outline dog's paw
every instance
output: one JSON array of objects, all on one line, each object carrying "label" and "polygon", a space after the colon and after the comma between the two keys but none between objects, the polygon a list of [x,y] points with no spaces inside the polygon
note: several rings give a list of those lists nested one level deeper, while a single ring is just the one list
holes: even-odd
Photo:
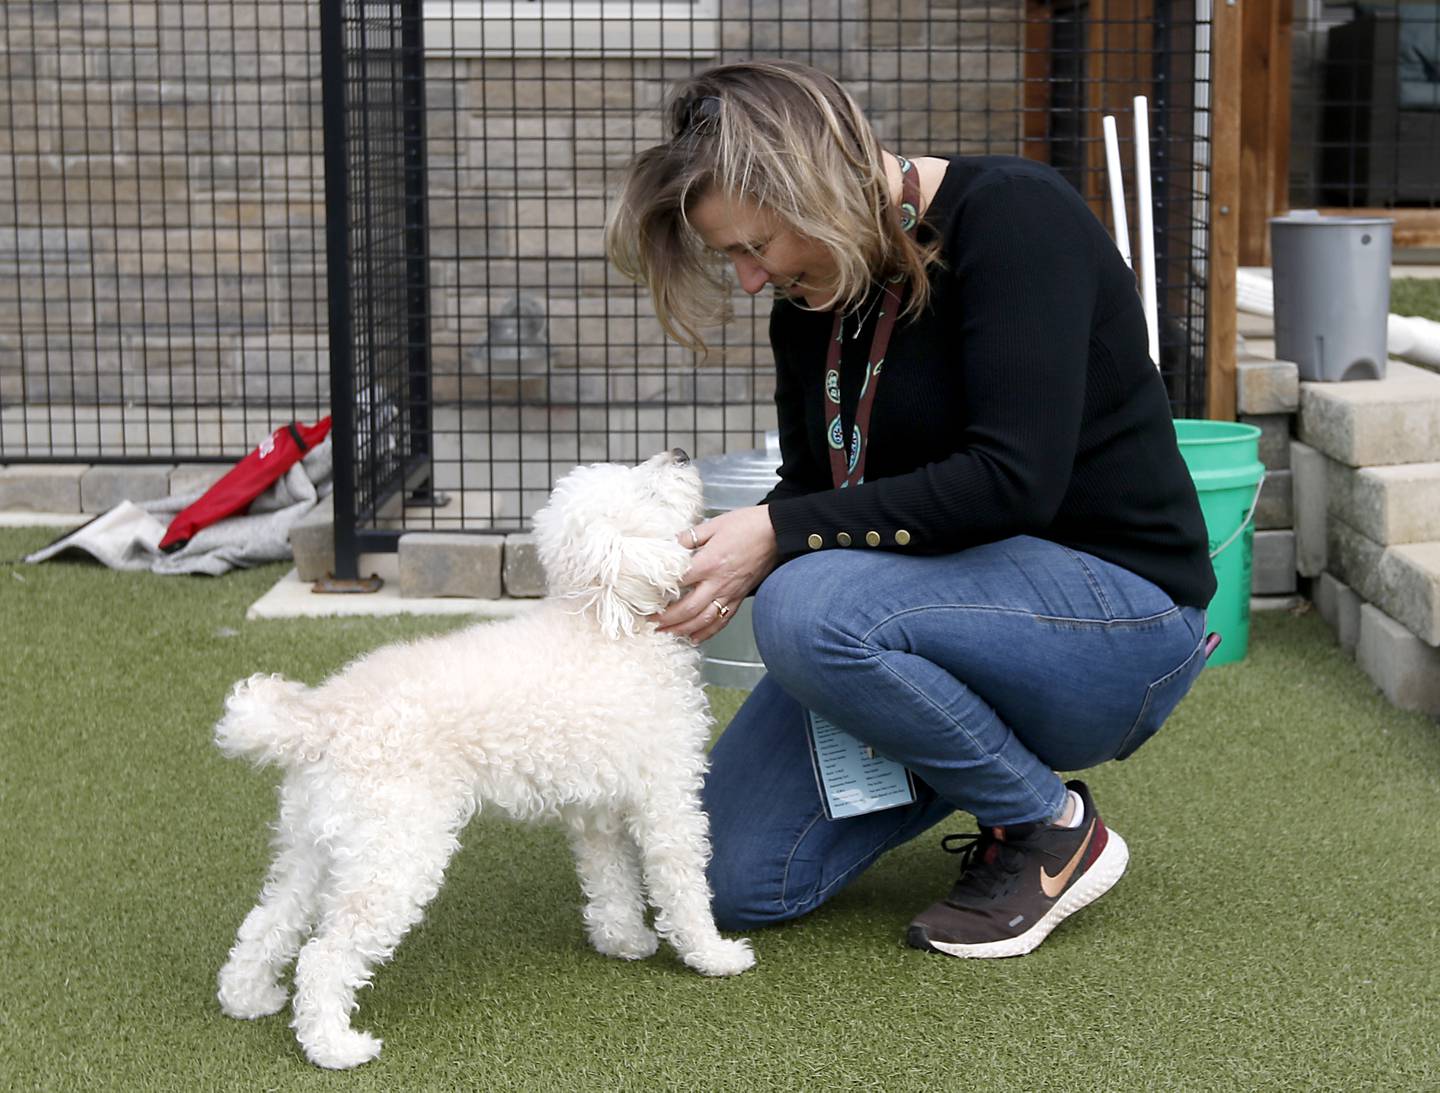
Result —
[{"label": "dog's paw", "polygon": [[272,1015],[280,1011],[288,1000],[288,992],[275,982],[247,982],[240,979],[222,974],[217,996],[222,1012],[233,1018],[250,1020]]},{"label": "dog's paw", "polygon": [[653,956],[658,949],[659,939],[653,930],[643,927],[637,930],[622,931],[611,928],[593,926],[587,931],[593,947],[603,955],[624,960],[640,960]]},{"label": "dog's paw", "polygon": [[316,1066],[336,1070],[353,1068],[370,1061],[380,1055],[382,1040],[366,1032],[348,1029],[337,1033],[329,1033],[302,1044],[305,1055]]},{"label": "dog's paw", "polygon": [[685,963],[702,974],[709,976],[730,976],[739,974],[754,966],[755,958],[747,939],[720,939],[683,956]]}]

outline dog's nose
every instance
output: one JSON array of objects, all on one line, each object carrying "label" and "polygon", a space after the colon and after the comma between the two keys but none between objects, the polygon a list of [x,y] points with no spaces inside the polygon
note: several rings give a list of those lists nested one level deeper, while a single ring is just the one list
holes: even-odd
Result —
[{"label": "dog's nose", "polygon": [[680,466],[684,466],[690,462],[690,457],[684,449],[679,447],[675,447],[670,450],[670,454],[674,463]]}]

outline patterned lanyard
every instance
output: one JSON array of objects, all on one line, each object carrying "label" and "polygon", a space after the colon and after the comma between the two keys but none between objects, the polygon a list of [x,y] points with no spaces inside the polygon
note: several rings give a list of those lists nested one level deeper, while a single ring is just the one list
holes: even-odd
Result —
[{"label": "patterned lanyard", "polygon": [[[869,422],[887,346],[902,304],[901,275],[896,274],[885,286],[855,416],[850,443],[846,445],[841,417],[840,363],[843,335],[843,315],[837,311],[833,324],[824,380],[827,409],[827,435],[833,482],[838,489],[863,483]],[[904,231],[913,232],[917,223],[920,194],[917,172],[912,163],[903,157],[897,156],[902,176],[901,224]]]}]

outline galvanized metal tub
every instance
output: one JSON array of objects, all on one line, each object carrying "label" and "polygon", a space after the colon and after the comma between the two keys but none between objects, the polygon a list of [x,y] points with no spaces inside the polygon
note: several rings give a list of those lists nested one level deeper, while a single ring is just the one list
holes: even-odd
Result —
[{"label": "galvanized metal tub", "polygon": [[[778,482],[777,472],[781,459],[777,432],[767,432],[765,448],[702,458],[696,461],[703,483],[706,518],[759,503]],[[702,646],[704,681],[712,685],[746,689],[752,689],[765,672],[754,638],[751,611],[754,597],[747,597],[737,608],[729,624]]]}]

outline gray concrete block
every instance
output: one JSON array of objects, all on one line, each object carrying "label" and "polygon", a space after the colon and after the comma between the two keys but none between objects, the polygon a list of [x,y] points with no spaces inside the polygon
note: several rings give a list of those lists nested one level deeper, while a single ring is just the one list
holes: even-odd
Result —
[{"label": "gray concrete block", "polygon": [[1395,545],[1387,549],[1382,557],[1381,578],[1384,595],[1379,602],[1386,612],[1407,627],[1429,645],[1440,646],[1440,542]]},{"label": "gray concrete block", "polygon": [[89,467],[84,464],[19,464],[0,468],[0,511],[27,511],[53,513],[81,513],[81,479]]},{"label": "gray concrete block", "polygon": [[1267,472],[1259,496],[1254,517],[1257,530],[1289,530],[1295,527],[1293,496],[1293,470],[1275,470]]},{"label": "gray concrete block", "polygon": [[545,595],[547,590],[546,576],[532,535],[513,533],[505,536],[503,568],[503,582],[505,594],[512,597],[540,597]]},{"label": "gray concrete block", "polygon": [[1260,427],[1259,457],[1267,470],[1281,470],[1290,468],[1291,418],[1289,414],[1267,414],[1263,415],[1241,415],[1239,421]]},{"label": "gray concrete block", "polygon": [[1262,359],[1250,359],[1237,362],[1237,408],[1241,415],[1293,414],[1299,407],[1299,382],[1297,365],[1290,361]]},{"label": "gray concrete block", "polygon": [[1363,599],[1374,604],[1428,644],[1440,646],[1440,543],[1404,544],[1385,548],[1336,518],[1330,520],[1327,546],[1330,567],[1337,577],[1350,584]]},{"label": "gray concrete block", "polygon": [[332,493],[290,528],[289,537],[299,580],[313,583],[333,572],[335,567],[335,548],[333,498]]},{"label": "gray concrete block", "polygon": [[1334,576],[1354,589],[1359,596],[1366,601],[1375,602],[1380,593],[1379,571],[1384,548],[1337,519],[1327,521],[1327,547],[1328,569]]},{"label": "gray concrete block", "polygon": [[1440,461],[1440,375],[1392,359],[1385,380],[1323,383],[1302,381],[1298,422],[1299,439],[1342,463],[1357,467]]},{"label": "gray concrete block", "polygon": [[1296,591],[1297,581],[1295,566],[1295,533],[1288,531],[1257,531],[1254,535],[1252,567],[1252,594],[1257,596],[1286,595]]},{"label": "gray concrete block", "polygon": [[122,501],[141,502],[161,499],[169,496],[169,481],[172,465],[94,465],[81,477],[81,498],[82,512],[99,513],[107,512]]},{"label": "gray concrete block", "polygon": [[1274,336],[1273,317],[1240,310],[1236,314],[1238,334],[1247,339],[1273,340]]},{"label": "gray concrete block", "polygon": [[1339,644],[1344,651],[1353,655],[1358,641],[1361,599],[1350,587],[1328,573],[1322,573],[1313,586],[1314,603],[1321,616],[1335,633]]},{"label": "gray concrete block", "polygon": [[405,598],[423,598],[455,596],[485,599],[499,599],[503,590],[502,576],[504,535],[474,535],[426,532],[405,534],[400,538],[398,551],[401,595]]},{"label": "gray concrete block", "polygon": [[1356,652],[1357,662],[1392,704],[1402,709],[1417,711],[1440,717],[1440,650],[1421,641],[1405,627],[1371,604],[1363,604],[1360,610],[1360,634]]},{"label": "gray concrete block", "polygon": [[1296,568],[1300,575],[1313,578],[1322,574],[1326,567],[1326,548],[1328,512],[1327,487],[1327,458],[1314,448],[1297,441],[1291,441],[1291,463],[1294,527],[1296,534]]},{"label": "gray concrete block", "polygon": [[1378,543],[1388,545],[1440,540],[1440,462],[1355,468],[1330,460],[1327,471],[1329,513]]},{"label": "gray concrete block", "polygon": [[171,496],[182,496],[190,494],[201,493],[210,487],[230,470],[230,465],[190,463],[175,466],[169,476],[169,491]]}]

